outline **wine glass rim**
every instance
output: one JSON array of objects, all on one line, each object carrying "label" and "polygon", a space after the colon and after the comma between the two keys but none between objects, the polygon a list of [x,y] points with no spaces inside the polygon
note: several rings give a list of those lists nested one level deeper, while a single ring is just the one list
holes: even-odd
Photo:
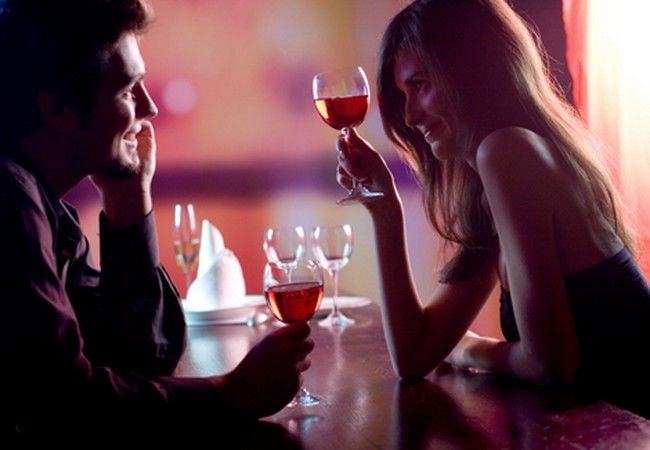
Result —
[{"label": "wine glass rim", "polygon": [[[193,203],[189,203],[176,203],[174,206],[173,222],[172,226],[174,235],[178,235],[182,239],[184,234],[189,233],[191,238],[200,238],[200,230],[196,215],[195,209]],[[184,222],[186,218],[188,222]]]},{"label": "wine glass rim", "polygon": [[[295,261],[296,264],[303,264],[310,267],[318,267],[322,268],[322,264],[318,260],[311,258],[301,258]],[[266,260],[265,266],[270,266],[282,270],[286,264],[276,261]]]},{"label": "wine glass rim", "polygon": [[364,75],[362,76],[367,77],[366,73],[362,66],[358,65],[352,65],[350,66],[343,66],[323,71],[319,72],[314,75],[314,78],[316,78],[323,75],[329,74],[346,72],[352,70],[357,70],[359,71]]},{"label": "wine glass rim", "polygon": [[313,231],[317,230],[327,230],[342,229],[352,231],[352,227],[350,224],[346,223],[344,224],[320,225],[316,225],[313,227]]},{"label": "wine glass rim", "polygon": [[[269,287],[286,284],[307,283],[314,283],[320,286],[324,286],[324,277],[323,273],[326,269],[320,262],[315,259],[307,258],[296,261],[296,265],[292,267],[287,267],[280,263],[272,261],[267,261],[264,266],[264,278],[263,287],[265,291]],[[276,279],[279,274],[283,274],[280,278]],[[307,273],[314,274],[308,276]],[[286,271],[290,271],[291,275]]]},{"label": "wine glass rim", "polygon": [[279,226],[273,226],[267,227],[265,232],[265,236],[268,236],[277,232],[288,231],[292,230],[297,232],[299,236],[300,235],[304,235],[304,227],[301,225],[283,225]]}]

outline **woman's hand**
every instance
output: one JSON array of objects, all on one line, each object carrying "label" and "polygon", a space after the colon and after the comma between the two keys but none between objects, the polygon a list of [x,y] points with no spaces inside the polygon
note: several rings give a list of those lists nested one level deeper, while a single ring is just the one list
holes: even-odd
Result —
[{"label": "woman's hand", "polygon": [[445,359],[445,362],[459,368],[468,368],[472,367],[467,354],[469,350],[476,343],[481,340],[480,336],[468,329],[464,335]]},{"label": "woman's hand", "polygon": [[360,137],[355,129],[351,128],[347,133],[342,133],[339,137],[336,144],[338,153],[337,182],[348,190],[352,189],[355,180],[361,183],[372,191],[384,193],[384,197],[361,201],[369,209],[373,209],[379,204],[385,204],[385,200],[393,201],[399,199],[393,176],[383,158],[367,141]]}]

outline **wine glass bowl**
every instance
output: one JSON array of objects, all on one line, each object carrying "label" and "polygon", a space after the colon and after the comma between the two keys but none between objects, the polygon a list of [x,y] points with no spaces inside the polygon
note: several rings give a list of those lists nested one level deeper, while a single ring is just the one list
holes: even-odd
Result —
[{"label": "wine glass bowl", "polygon": [[313,91],[314,103],[318,113],[324,122],[331,127],[339,131],[360,125],[365,118],[369,104],[369,85],[363,69],[343,69],[316,74],[313,80]]},{"label": "wine glass bowl", "polygon": [[[312,90],[315,107],[323,121],[331,127],[347,135],[347,130],[362,124],[368,110],[370,89],[367,77],[363,69],[359,66],[328,71],[320,73],[314,76],[312,84]],[[382,197],[384,193],[371,191],[353,178],[353,186],[347,197],[338,201],[339,204],[365,199],[371,199]]]},{"label": "wine glass bowl", "polygon": [[185,275],[186,287],[186,293],[193,280],[193,274],[198,264],[198,260],[200,241],[199,230],[197,226],[195,211],[192,203],[186,204],[176,204],[174,208],[173,237],[173,244],[177,263]]},{"label": "wine glass bowl", "polygon": [[264,279],[264,292],[267,305],[273,315],[282,322],[287,323],[305,322],[311,319],[320,306],[324,290],[323,276],[321,268],[315,261],[307,260],[295,265],[289,277],[283,267],[271,262],[265,264]]},{"label": "wine glass bowl", "polygon": [[353,242],[352,227],[348,224],[343,225],[329,226],[317,226],[312,230],[311,239],[312,251],[317,260],[330,274],[332,281],[332,310],[326,318],[319,322],[319,325],[326,327],[340,327],[353,324],[354,320],[344,315],[337,306],[339,272],[348,262],[352,252],[353,246]]},{"label": "wine glass bowl", "polygon": [[268,228],[265,233],[263,247],[268,261],[276,264],[287,272],[291,271],[305,252],[305,234],[304,230],[300,225],[293,227],[288,227]]},{"label": "wine glass bowl", "polygon": [[[296,261],[290,272],[280,265],[273,262],[267,262],[264,269],[263,284],[264,294],[268,308],[277,320],[288,324],[302,322],[306,322],[311,319],[320,306],[324,292],[324,286],[322,268],[314,261],[303,259]],[[320,399],[309,393],[302,385],[297,394],[287,406],[308,406],[320,403]]]}]

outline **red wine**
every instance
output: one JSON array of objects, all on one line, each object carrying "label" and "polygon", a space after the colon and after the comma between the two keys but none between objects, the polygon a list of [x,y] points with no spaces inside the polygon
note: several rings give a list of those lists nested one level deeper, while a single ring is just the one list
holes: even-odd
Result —
[{"label": "red wine", "polygon": [[366,95],[354,96],[327,98],[321,98],[314,101],[316,108],[323,120],[330,126],[336,129],[340,130],[347,127],[353,127],[359,125],[363,120],[367,111],[369,102],[367,94]]},{"label": "red wine", "polygon": [[279,320],[286,323],[301,322],[308,321],[319,307],[324,294],[324,288],[322,283],[312,281],[310,282],[299,282],[280,285],[270,287],[265,293],[267,303],[274,316]]}]

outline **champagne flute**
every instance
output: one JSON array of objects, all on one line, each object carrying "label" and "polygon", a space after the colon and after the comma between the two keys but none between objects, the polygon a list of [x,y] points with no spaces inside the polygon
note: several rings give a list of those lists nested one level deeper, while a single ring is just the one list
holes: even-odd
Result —
[{"label": "champagne flute", "polygon": [[312,250],[318,262],[327,270],[331,277],[332,281],[332,308],[330,314],[324,319],[319,322],[319,325],[325,327],[342,327],[353,324],[354,320],[348,317],[341,312],[337,305],[338,289],[338,280],[339,272],[348,262],[352,252],[353,244],[352,227],[348,224],[343,225],[331,226],[318,226],[313,229],[311,238]]},{"label": "champagne flute", "polygon": [[[264,269],[263,285],[266,302],[269,309],[276,319],[287,324],[301,322],[306,322],[311,319],[320,306],[324,290],[322,269],[316,262],[309,260],[298,260],[289,272],[283,267],[273,262],[267,262]],[[320,403],[320,399],[309,393],[302,385],[297,394],[287,406],[308,406]]]},{"label": "champagne flute", "polygon": [[305,233],[303,227],[299,226],[289,227],[268,228],[265,233],[263,247],[268,261],[276,264],[281,267],[288,273],[289,277],[292,270],[305,252]]},{"label": "champagne flute", "polygon": [[177,264],[182,270],[185,276],[186,286],[186,296],[193,279],[193,273],[197,266],[200,242],[199,231],[197,226],[195,213],[193,204],[176,204],[174,208],[173,241]]},{"label": "champagne flute", "polygon": [[[314,76],[312,84],[313,98],[317,111],[325,123],[347,136],[349,128],[357,126],[363,122],[369,105],[369,84],[364,70],[360,67],[352,67],[320,73]],[[364,199],[371,199],[382,197],[384,193],[371,191],[361,183],[353,178],[353,186],[346,197],[336,202],[339,204],[343,204]]]}]

